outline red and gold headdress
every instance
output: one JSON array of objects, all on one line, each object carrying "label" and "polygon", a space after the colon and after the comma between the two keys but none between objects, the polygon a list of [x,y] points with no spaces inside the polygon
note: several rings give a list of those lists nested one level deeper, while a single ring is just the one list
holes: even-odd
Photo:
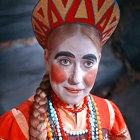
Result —
[{"label": "red and gold headdress", "polygon": [[97,29],[98,29],[101,34],[102,39],[102,44],[104,44],[109,38],[115,29],[119,21],[120,14],[118,5],[116,1],[114,0],[40,0],[36,6],[33,12],[33,17],[32,21],[35,34],[37,39],[44,49],[47,43],[47,37],[52,30],[57,27],[64,24],[75,23],[83,23],[89,25],[91,25]]}]

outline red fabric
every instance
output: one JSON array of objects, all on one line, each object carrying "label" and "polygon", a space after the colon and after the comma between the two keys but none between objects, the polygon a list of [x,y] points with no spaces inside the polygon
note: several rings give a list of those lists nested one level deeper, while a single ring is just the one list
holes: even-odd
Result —
[{"label": "red fabric", "polygon": [[[8,112],[2,116],[0,118],[0,138],[2,138],[6,140],[27,140],[26,138],[20,129],[17,123],[17,122],[14,117],[12,113],[12,111],[10,111]],[[27,121],[29,125],[29,120],[30,112],[32,107],[30,106],[32,106],[32,102],[28,101],[25,102],[21,105],[16,108],[19,109],[24,115],[27,120]]]},{"label": "red fabric", "polygon": [[30,116],[32,109],[33,102],[27,100],[27,101],[22,104],[16,108],[18,109],[22,112],[26,119],[29,125]]},{"label": "red fabric", "polygon": [[102,124],[101,123],[102,128],[105,128],[109,130],[110,126],[110,118],[109,111],[106,101],[102,98],[92,95],[94,99],[97,104],[97,105],[99,111]]},{"label": "red fabric", "polygon": [[19,127],[11,111],[7,113],[1,117],[0,118],[0,138],[2,138],[6,140],[18,140],[20,138],[22,140],[26,140],[25,136],[24,136]]},{"label": "red fabric", "polygon": [[113,127],[111,131],[111,134],[114,135],[123,135],[123,133],[125,133],[127,129],[126,126],[126,124],[122,115],[118,107],[112,102],[110,102],[112,105],[114,109],[115,113],[115,119]]},{"label": "red fabric", "polygon": [[[7,140],[27,140],[20,129],[12,113],[12,111],[9,112],[0,117],[0,138],[6,139]],[[111,104],[114,110],[115,114],[115,120],[111,131],[110,132],[110,133],[114,139],[115,138],[119,136],[117,135],[122,136],[127,131],[128,133],[127,128],[125,122],[121,113],[118,108],[113,102],[109,101]],[[93,96],[94,99],[97,104],[101,119],[101,125],[103,129],[110,130],[110,118],[108,106],[105,100],[99,97],[95,96]],[[32,102],[28,101],[25,102],[17,108],[17,109],[21,111],[25,117],[29,125],[30,114],[32,109]]]}]

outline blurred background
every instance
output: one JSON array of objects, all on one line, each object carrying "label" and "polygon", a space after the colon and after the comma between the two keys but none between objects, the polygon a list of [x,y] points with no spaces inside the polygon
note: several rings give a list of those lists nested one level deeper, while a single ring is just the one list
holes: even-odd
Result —
[{"label": "blurred background", "polygon": [[[38,0],[0,0],[0,115],[1,115],[20,104],[33,95],[40,82],[42,77],[46,70],[45,69],[44,54],[43,50],[37,42],[34,36],[32,27],[31,20],[32,11],[34,7]],[[117,0],[119,4],[121,13],[121,17],[120,22],[117,29],[111,38],[103,49],[102,58],[100,64],[99,71],[94,88],[91,92],[99,96],[113,100],[119,107],[127,123],[131,135],[133,140],[139,140],[140,138],[140,73],[140,8],[140,0]]]}]

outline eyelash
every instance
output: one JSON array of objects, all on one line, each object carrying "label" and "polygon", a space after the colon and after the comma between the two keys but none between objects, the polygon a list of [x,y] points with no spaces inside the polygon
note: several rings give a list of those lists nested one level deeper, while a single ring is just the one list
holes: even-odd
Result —
[{"label": "eyelash", "polygon": [[[94,60],[85,60],[82,62],[84,67],[88,69],[92,68],[96,63],[98,61]],[[61,58],[58,60],[59,64],[61,64],[63,66],[68,66],[72,64],[71,60],[67,58]],[[89,66],[89,64],[90,64],[90,65]]]},{"label": "eyelash", "polygon": [[[84,62],[84,66],[87,68],[91,68],[94,64],[95,66],[96,61],[97,60],[88,60]],[[90,66],[86,65],[89,63],[93,65]]]},{"label": "eyelash", "polygon": [[[64,59],[60,59],[59,62],[61,65],[68,66],[72,63],[71,62],[69,59],[63,58]],[[65,63],[66,61],[70,63],[67,64]],[[65,62],[64,63],[64,61],[65,61]]]}]

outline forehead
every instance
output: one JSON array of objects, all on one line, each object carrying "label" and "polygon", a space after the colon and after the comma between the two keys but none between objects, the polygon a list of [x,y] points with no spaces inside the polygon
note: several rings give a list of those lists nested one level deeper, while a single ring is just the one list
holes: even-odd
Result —
[{"label": "forehead", "polygon": [[97,48],[89,38],[85,36],[80,34],[79,32],[78,34],[77,34],[73,36],[68,38],[60,43],[59,45],[53,46],[53,52],[56,53],[62,51],[67,51],[71,52],[75,55],[79,55],[92,54],[90,53],[94,54],[98,54]]}]

